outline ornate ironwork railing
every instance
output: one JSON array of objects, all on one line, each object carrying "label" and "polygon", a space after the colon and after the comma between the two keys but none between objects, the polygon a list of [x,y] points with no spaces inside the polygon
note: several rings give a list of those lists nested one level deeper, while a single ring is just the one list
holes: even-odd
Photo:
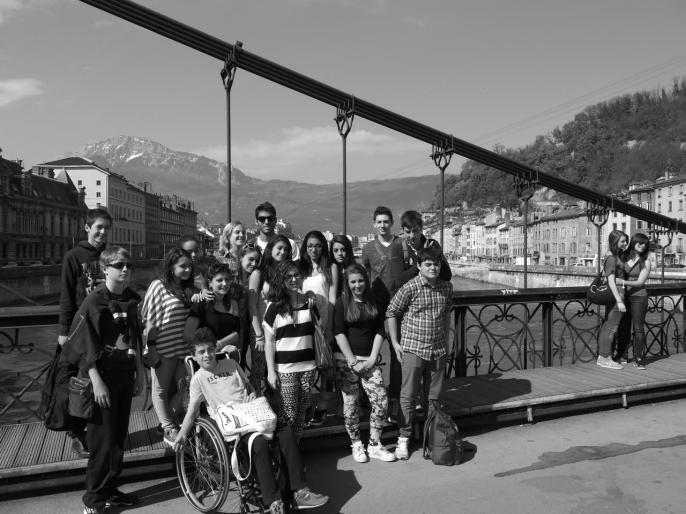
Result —
[{"label": "ornate ironwork railing", "polygon": [[[597,357],[599,331],[605,316],[605,308],[587,303],[584,287],[521,289],[511,289],[455,292],[453,309],[454,323],[450,340],[446,371],[448,376],[464,376],[590,362]],[[55,350],[58,312],[57,307],[31,307],[24,310],[0,309],[0,424],[35,420],[45,372]],[[684,331],[686,326],[685,301],[686,287],[676,284],[649,286],[649,304],[645,327],[647,357],[663,356],[686,351]]]},{"label": "ornate ironwork railing", "polygon": [[[598,335],[606,314],[605,308],[589,303],[585,296],[585,287],[562,288],[510,289],[458,292],[454,296],[454,327],[446,369],[448,376],[466,376],[546,366],[559,366],[595,360],[598,350]],[[663,356],[686,351],[684,301],[685,287],[678,284],[649,285],[649,303],[645,326],[647,357]]]}]

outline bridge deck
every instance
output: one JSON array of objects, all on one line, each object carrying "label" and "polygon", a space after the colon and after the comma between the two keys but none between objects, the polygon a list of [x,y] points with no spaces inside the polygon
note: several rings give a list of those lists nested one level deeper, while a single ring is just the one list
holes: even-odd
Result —
[{"label": "bridge deck", "polygon": [[[531,420],[534,410],[558,407],[574,402],[582,406],[603,399],[626,405],[628,395],[649,393],[656,397],[686,393],[686,354],[677,354],[652,362],[644,372],[628,366],[622,371],[605,370],[592,363],[563,367],[541,368],[465,378],[453,378],[446,381],[443,402],[450,414],[465,421],[477,416],[493,416],[495,420],[505,419],[509,414],[521,417],[523,411]],[[48,431],[38,422],[0,426],[0,483],[40,474],[78,470],[85,468],[86,460],[76,457],[65,433]],[[153,410],[132,412],[124,462],[152,460],[172,455],[171,450],[165,446],[156,430],[158,421]],[[312,437],[345,432],[341,423],[330,426],[307,429],[303,437]]]}]

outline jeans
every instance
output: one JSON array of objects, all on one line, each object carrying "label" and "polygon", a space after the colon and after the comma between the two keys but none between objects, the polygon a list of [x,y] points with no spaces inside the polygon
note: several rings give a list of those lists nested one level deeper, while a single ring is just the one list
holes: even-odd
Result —
[{"label": "jeans", "polygon": [[421,385],[423,384],[424,398],[430,400],[438,400],[443,388],[445,355],[431,360],[425,360],[405,350],[402,360],[402,385],[400,395],[400,413],[398,422],[399,436],[409,438],[412,433],[412,429],[415,413],[415,402]]},{"label": "jeans", "polygon": [[[648,298],[647,294],[640,295],[632,294],[627,297],[626,301],[628,313],[624,317],[630,317],[630,321],[633,327],[633,355],[634,359],[643,359],[645,348],[645,321],[648,305]],[[616,356],[622,357],[627,350],[631,342],[631,333],[629,329],[623,338],[620,330]]]},{"label": "jeans", "polygon": [[598,352],[599,356],[608,357],[612,355],[612,343],[618,330],[621,321],[625,313],[619,311],[616,303],[614,304],[602,326],[598,339],[598,343],[599,347]]},{"label": "jeans", "polygon": [[183,359],[175,358],[161,357],[161,365],[156,369],[151,369],[152,380],[151,395],[152,403],[158,418],[163,429],[171,429],[176,428],[176,424],[172,418],[170,406],[171,395],[175,390],[179,380],[187,376],[187,374],[184,364]]}]

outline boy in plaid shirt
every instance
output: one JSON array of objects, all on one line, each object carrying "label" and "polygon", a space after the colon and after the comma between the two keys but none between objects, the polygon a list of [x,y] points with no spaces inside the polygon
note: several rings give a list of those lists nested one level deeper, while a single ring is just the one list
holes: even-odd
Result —
[{"label": "boy in plaid shirt", "polygon": [[[399,435],[396,450],[396,458],[405,460],[409,457],[408,442],[411,435],[414,416],[414,403],[423,381],[424,397],[430,401],[439,399],[443,384],[447,337],[449,327],[453,288],[449,281],[440,280],[441,262],[440,250],[430,247],[421,249],[416,253],[420,274],[402,286],[392,299],[386,312],[391,342],[398,358],[402,364],[402,381],[400,397]],[[398,318],[402,319],[400,342],[398,336]]]}]

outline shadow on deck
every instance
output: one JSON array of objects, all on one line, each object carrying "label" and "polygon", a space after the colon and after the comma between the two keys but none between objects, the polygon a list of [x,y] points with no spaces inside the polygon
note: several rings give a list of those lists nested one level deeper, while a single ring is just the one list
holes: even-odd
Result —
[{"label": "shadow on deck", "polygon": [[[449,413],[457,419],[459,425],[490,424],[522,419],[531,422],[536,417],[611,406],[629,406],[632,402],[672,398],[686,393],[686,354],[678,354],[653,361],[646,370],[639,370],[630,365],[617,371],[600,368],[593,363],[561,367],[540,368],[464,378],[453,378],[446,380],[442,400]],[[47,431],[40,422],[0,426],[0,493],[27,489],[30,483],[39,480],[44,484],[50,483],[50,476],[69,474],[82,476],[87,460],[76,457],[65,433]],[[158,422],[153,410],[132,412],[125,457],[125,468],[164,461],[170,466],[172,451],[164,445],[156,429]],[[344,426],[333,418],[328,426],[307,429],[303,437],[312,438],[345,433]]]}]

